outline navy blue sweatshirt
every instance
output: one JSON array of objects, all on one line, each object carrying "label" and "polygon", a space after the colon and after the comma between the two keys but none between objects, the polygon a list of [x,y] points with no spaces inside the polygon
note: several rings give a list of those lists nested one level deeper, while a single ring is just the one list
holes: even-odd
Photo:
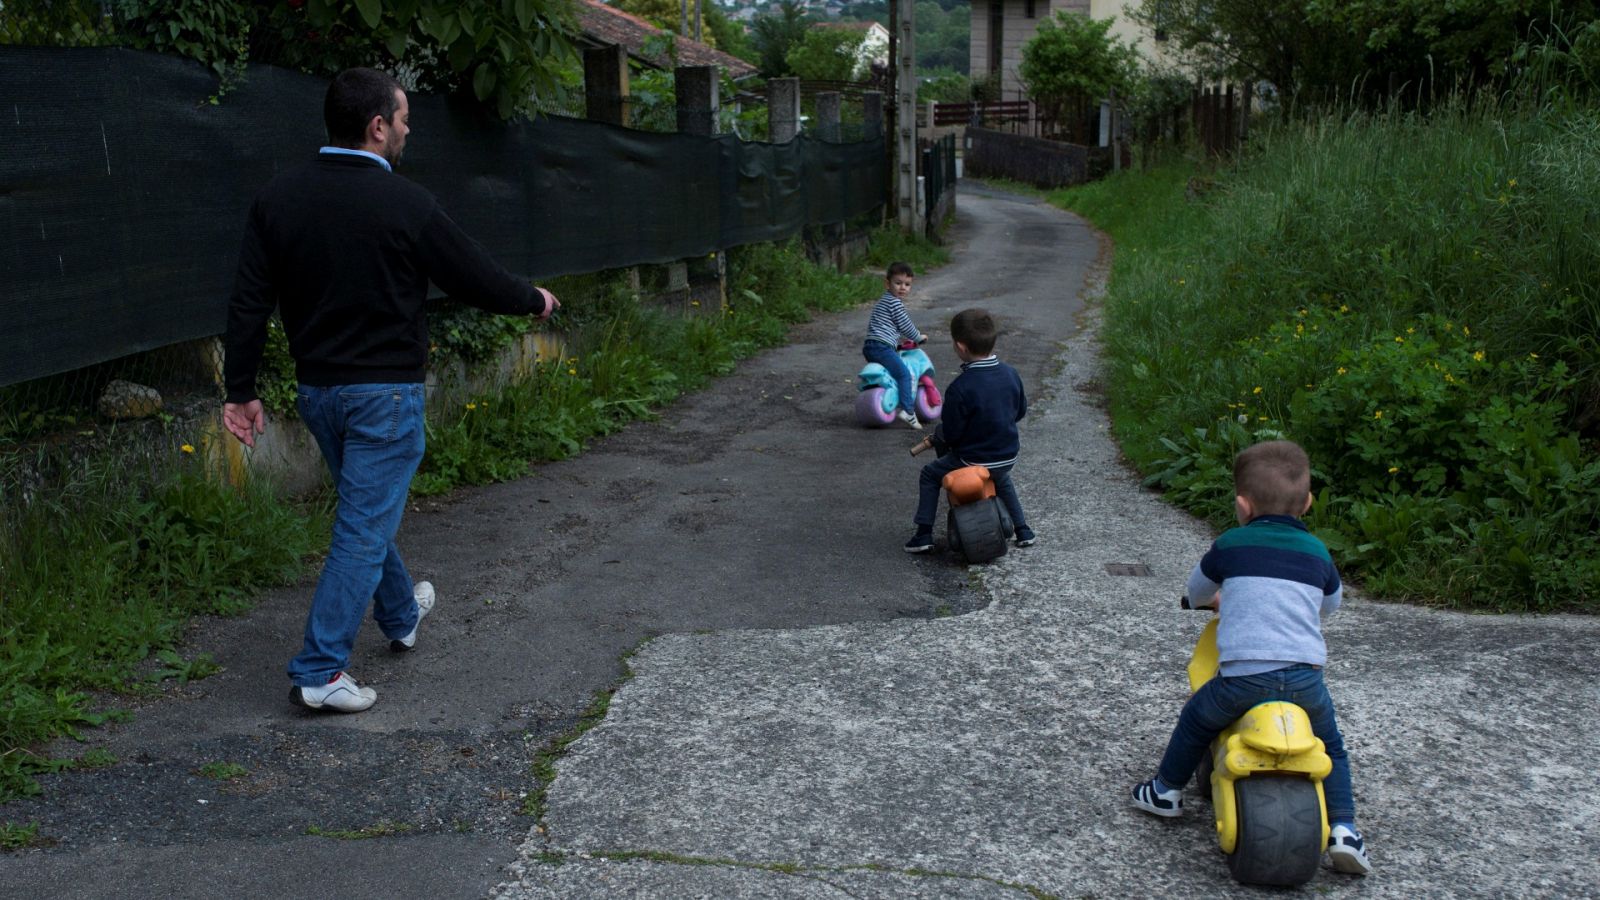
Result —
[{"label": "navy blue sweatshirt", "polygon": [[1015,463],[1020,446],[1017,424],[1027,413],[1027,401],[1021,380],[1016,370],[992,356],[963,364],[961,373],[947,386],[941,415],[940,438],[967,465],[1001,466]]},{"label": "navy blue sweatshirt", "polygon": [[319,154],[315,161],[273,178],[257,196],[248,218],[227,325],[224,372],[227,402],[241,403],[256,399],[256,376],[265,346],[267,322],[275,306],[279,309],[301,384],[320,386],[369,383],[419,383],[424,380],[429,344],[424,306],[430,280],[454,300],[501,314],[543,313],[546,302],[529,281],[510,274],[446,215],[429,191],[385,169],[378,160],[352,155]]}]

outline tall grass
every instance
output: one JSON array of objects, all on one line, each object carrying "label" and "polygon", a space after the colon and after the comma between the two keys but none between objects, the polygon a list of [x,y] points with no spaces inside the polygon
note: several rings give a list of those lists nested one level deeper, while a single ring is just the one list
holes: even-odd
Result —
[{"label": "tall grass", "polygon": [[1302,442],[1312,454],[1323,493],[1312,521],[1351,569],[1382,594],[1421,601],[1506,609],[1596,608],[1600,601],[1600,444],[1600,286],[1591,275],[1600,269],[1600,113],[1521,109],[1482,99],[1457,102],[1426,117],[1406,113],[1338,115],[1271,128],[1245,159],[1211,179],[1193,179],[1181,167],[1125,176],[1052,196],[1103,225],[1118,242],[1104,329],[1115,421],[1126,452],[1178,501],[1222,520],[1228,515],[1228,460],[1245,443],[1282,434]]},{"label": "tall grass", "polygon": [[[319,511],[286,505],[260,484],[237,490],[217,484],[189,466],[131,472],[125,459],[102,456],[71,458],[60,451],[43,451],[25,460],[13,454],[0,459],[0,481],[10,493],[0,511],[0,799],[35,790],[30,774],[62,765],[34,753],[37,744],[105,718],[91,710],[88,690],[130,690],[148,682],[140,664],[165,651],[181,673],[185,662],[172,655],[190,616],[241,612],[257,590],[301,575],[306,558],[320,549],[326,529],[316,527]],[[20,486],[33,482],[40,487],[26,493]],[[42,484],[36,475],[43,470],[51,474]]]}]

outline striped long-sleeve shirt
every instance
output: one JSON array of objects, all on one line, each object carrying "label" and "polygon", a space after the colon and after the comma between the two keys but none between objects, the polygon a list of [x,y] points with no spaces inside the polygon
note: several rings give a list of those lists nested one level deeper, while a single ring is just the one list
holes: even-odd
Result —
[{"label": "striped long-sleeve shirt", "polygon": [[903,337],[919,343],[923,340],[923,335],[912,322],[901,301],[891,293],[886,291],[877,301],[871,313],[868,326],[868,340],[876,340],[887,344],[891,347],[898,347]]},{"label": "striped long-sleeve shirt", "polygon": [[1222,595],[1218,636],[1222,676],[1230,677],[1259,673],[1301,663],[1323,666],[1327,655],[1319,621],[1339,608],[1342,598],[1341,579],[1324,544],[1307,530],[1298,518],[1282,515],[1264,515],[1221,534],[1191,574],[1187,586],[1190,601],[1203,606],[1220,588]]}]

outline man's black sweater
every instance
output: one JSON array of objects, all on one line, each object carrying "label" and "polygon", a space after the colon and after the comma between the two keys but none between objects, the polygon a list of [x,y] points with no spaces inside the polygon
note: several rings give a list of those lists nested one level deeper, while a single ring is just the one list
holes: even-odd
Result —
[{"label": "man's black sweater", "polygon": [[530,314],[544,312],[545,298],[527,281],[510,274],[445,214],[429,191],[387,170],[374,158],[321,153],[314,162],[273,178],[257,196],[248,219],[227,327],[224,371],[227,402],[244,403],[257,398],[256,377],[266,339],[267,322],[275,306],[279,308],[300,383],[316,386],[374,383],[416,383],[424,381],[429,344],[424,306],[430,280],[455,300],[497,313]]}]

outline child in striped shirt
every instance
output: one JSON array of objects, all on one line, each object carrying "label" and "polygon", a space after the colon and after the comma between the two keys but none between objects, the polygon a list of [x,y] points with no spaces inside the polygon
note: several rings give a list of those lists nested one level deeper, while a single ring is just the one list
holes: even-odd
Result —
[{"label": "child in striped shirt", "polygon": [[909,297],[915,273],[908,263],[896,261],[887,268],[885,279],[885,291],[876,303],[869,318],[868,331],[862,351],[866,360],[883,366],[894,380],[897,388],[899,409],[896,415],[899,420],[918,430],[922,427],[915,413],[915,393],[909,369],[899,357],[898,348],[903,338],[921,345],[927,338],[914,325],[904,307],[904,301]]},{"label": "child in striped shirt", "polygon": [[1184,706],[1155,776],[1133,788],[1133,804],[1156,816],[1175,817],[1183,814],[1182,791],[1218,734],[1255,705],[1269,700],[1288,700],[1302,706],[1333,765],[1323,782],[1330,833],[1327,855],[1335,870],[1363,876],[1373,869],[1356,824],[1349,760],[1322,670],[1328,656],[1320,622],[1342,604],[1342,581],[1327,549],[1299,518],[1312,507],[1309,458],[1302,448],[1289,440],[1256,443],[1237,455],[1234,467],[1236,517],[1241,526],[1221,534],[1188,577],[1187,598],[1195,608],[1218,607],[1220,674],[1200,687]]}]

